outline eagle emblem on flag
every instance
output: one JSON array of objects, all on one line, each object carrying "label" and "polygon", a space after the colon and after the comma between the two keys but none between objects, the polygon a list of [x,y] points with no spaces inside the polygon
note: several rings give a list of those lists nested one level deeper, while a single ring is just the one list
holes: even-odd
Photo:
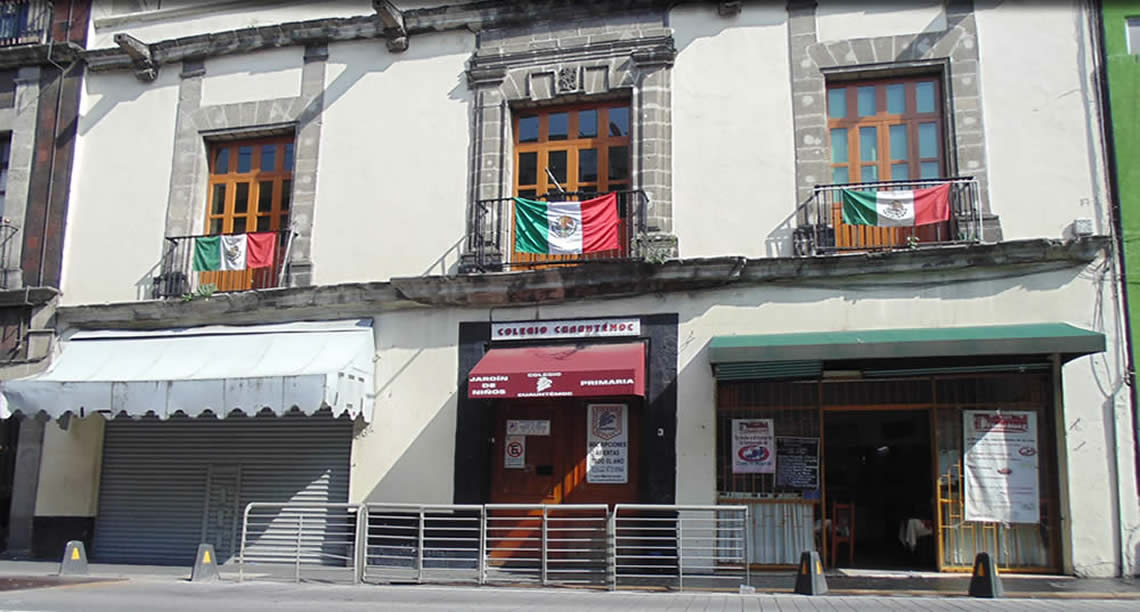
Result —
[{"label": "eagle emblem on flag", "polygon": [[887,217],[895,219],[902,219],[907,217],[908,213],[908,209],[901,202],[893,201],[888,205],[880,210],[881,214]]},{"label": "eagle emblem on flag", "polygon": [[579,222],[574,217],[567,215],[561,215],[551,220],[550,227],[550,233],[561,238],[566,238],[575,234],[579,228]]},{"label": "eagle emblem on flag", "polygon": [[244,267],[244,262],[239,261],[243,254],[242,250],[235,245],[228,245],[227,243],[223,253],[227,263],[234,267],[241,263],[241,267]]}]

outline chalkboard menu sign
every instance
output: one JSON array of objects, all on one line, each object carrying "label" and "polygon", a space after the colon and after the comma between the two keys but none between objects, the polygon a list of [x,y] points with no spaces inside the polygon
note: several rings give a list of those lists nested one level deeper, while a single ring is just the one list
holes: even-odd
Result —
[{"label": "chalkboard menu sign", "polygon": [[776,437],[776,487],[806,489],[819,489],[819,438],[795,437]]}]

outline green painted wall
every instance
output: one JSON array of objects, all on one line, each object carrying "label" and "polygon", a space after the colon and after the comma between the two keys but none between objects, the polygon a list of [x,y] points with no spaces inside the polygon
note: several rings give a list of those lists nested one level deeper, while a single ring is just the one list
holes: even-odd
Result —
[{"label": "green painted wall", "polygon": [[[1116,153],[1116,168],[1121,205],[1122,233],[1126,275],[1128,282],[1129,314],[1134,334],[1140,330],[1140,55],[1129,55],[1126,34],[1126,18],[1131,17],[1140,18],[1140,1],[1106,0],[1103,4],[1103,13],[1111,111],[1111,123]],[[1133,363],[1137,363],[1137,343],[1134,338],[1131,343],[1133,354]],[[1134,46],[1140,49],[1140,41],[1135,41]]]}]

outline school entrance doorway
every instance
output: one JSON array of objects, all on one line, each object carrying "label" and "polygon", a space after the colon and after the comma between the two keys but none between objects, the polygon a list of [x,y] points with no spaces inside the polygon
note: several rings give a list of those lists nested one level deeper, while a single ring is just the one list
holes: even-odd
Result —
[{"label": "school entrance doorway", "polygon": [[561,399],[557,400],[530,400],[518,399],[497,402],[492,454],[491,503],[528,504],[599,504],[636,503],[638,499],[640,401],[622,401]]}]

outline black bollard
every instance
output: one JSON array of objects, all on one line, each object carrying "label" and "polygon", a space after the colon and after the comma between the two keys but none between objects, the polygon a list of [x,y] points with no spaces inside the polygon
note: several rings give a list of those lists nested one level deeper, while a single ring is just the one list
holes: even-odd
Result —
[{"label": "black bollard", "polygon": [[986,598],[997,598],[1003,596],[1003,590],[996,566],[988,552],[977,553],[973,568],[973,574],[970,582],[968,594],[973,597]]},{"label": "black bollard", "polygon": [[822,567],[818,551],[802,552],[794,592],[803,595],[822,595],[828,593],[828,587],[822,571]]}]

